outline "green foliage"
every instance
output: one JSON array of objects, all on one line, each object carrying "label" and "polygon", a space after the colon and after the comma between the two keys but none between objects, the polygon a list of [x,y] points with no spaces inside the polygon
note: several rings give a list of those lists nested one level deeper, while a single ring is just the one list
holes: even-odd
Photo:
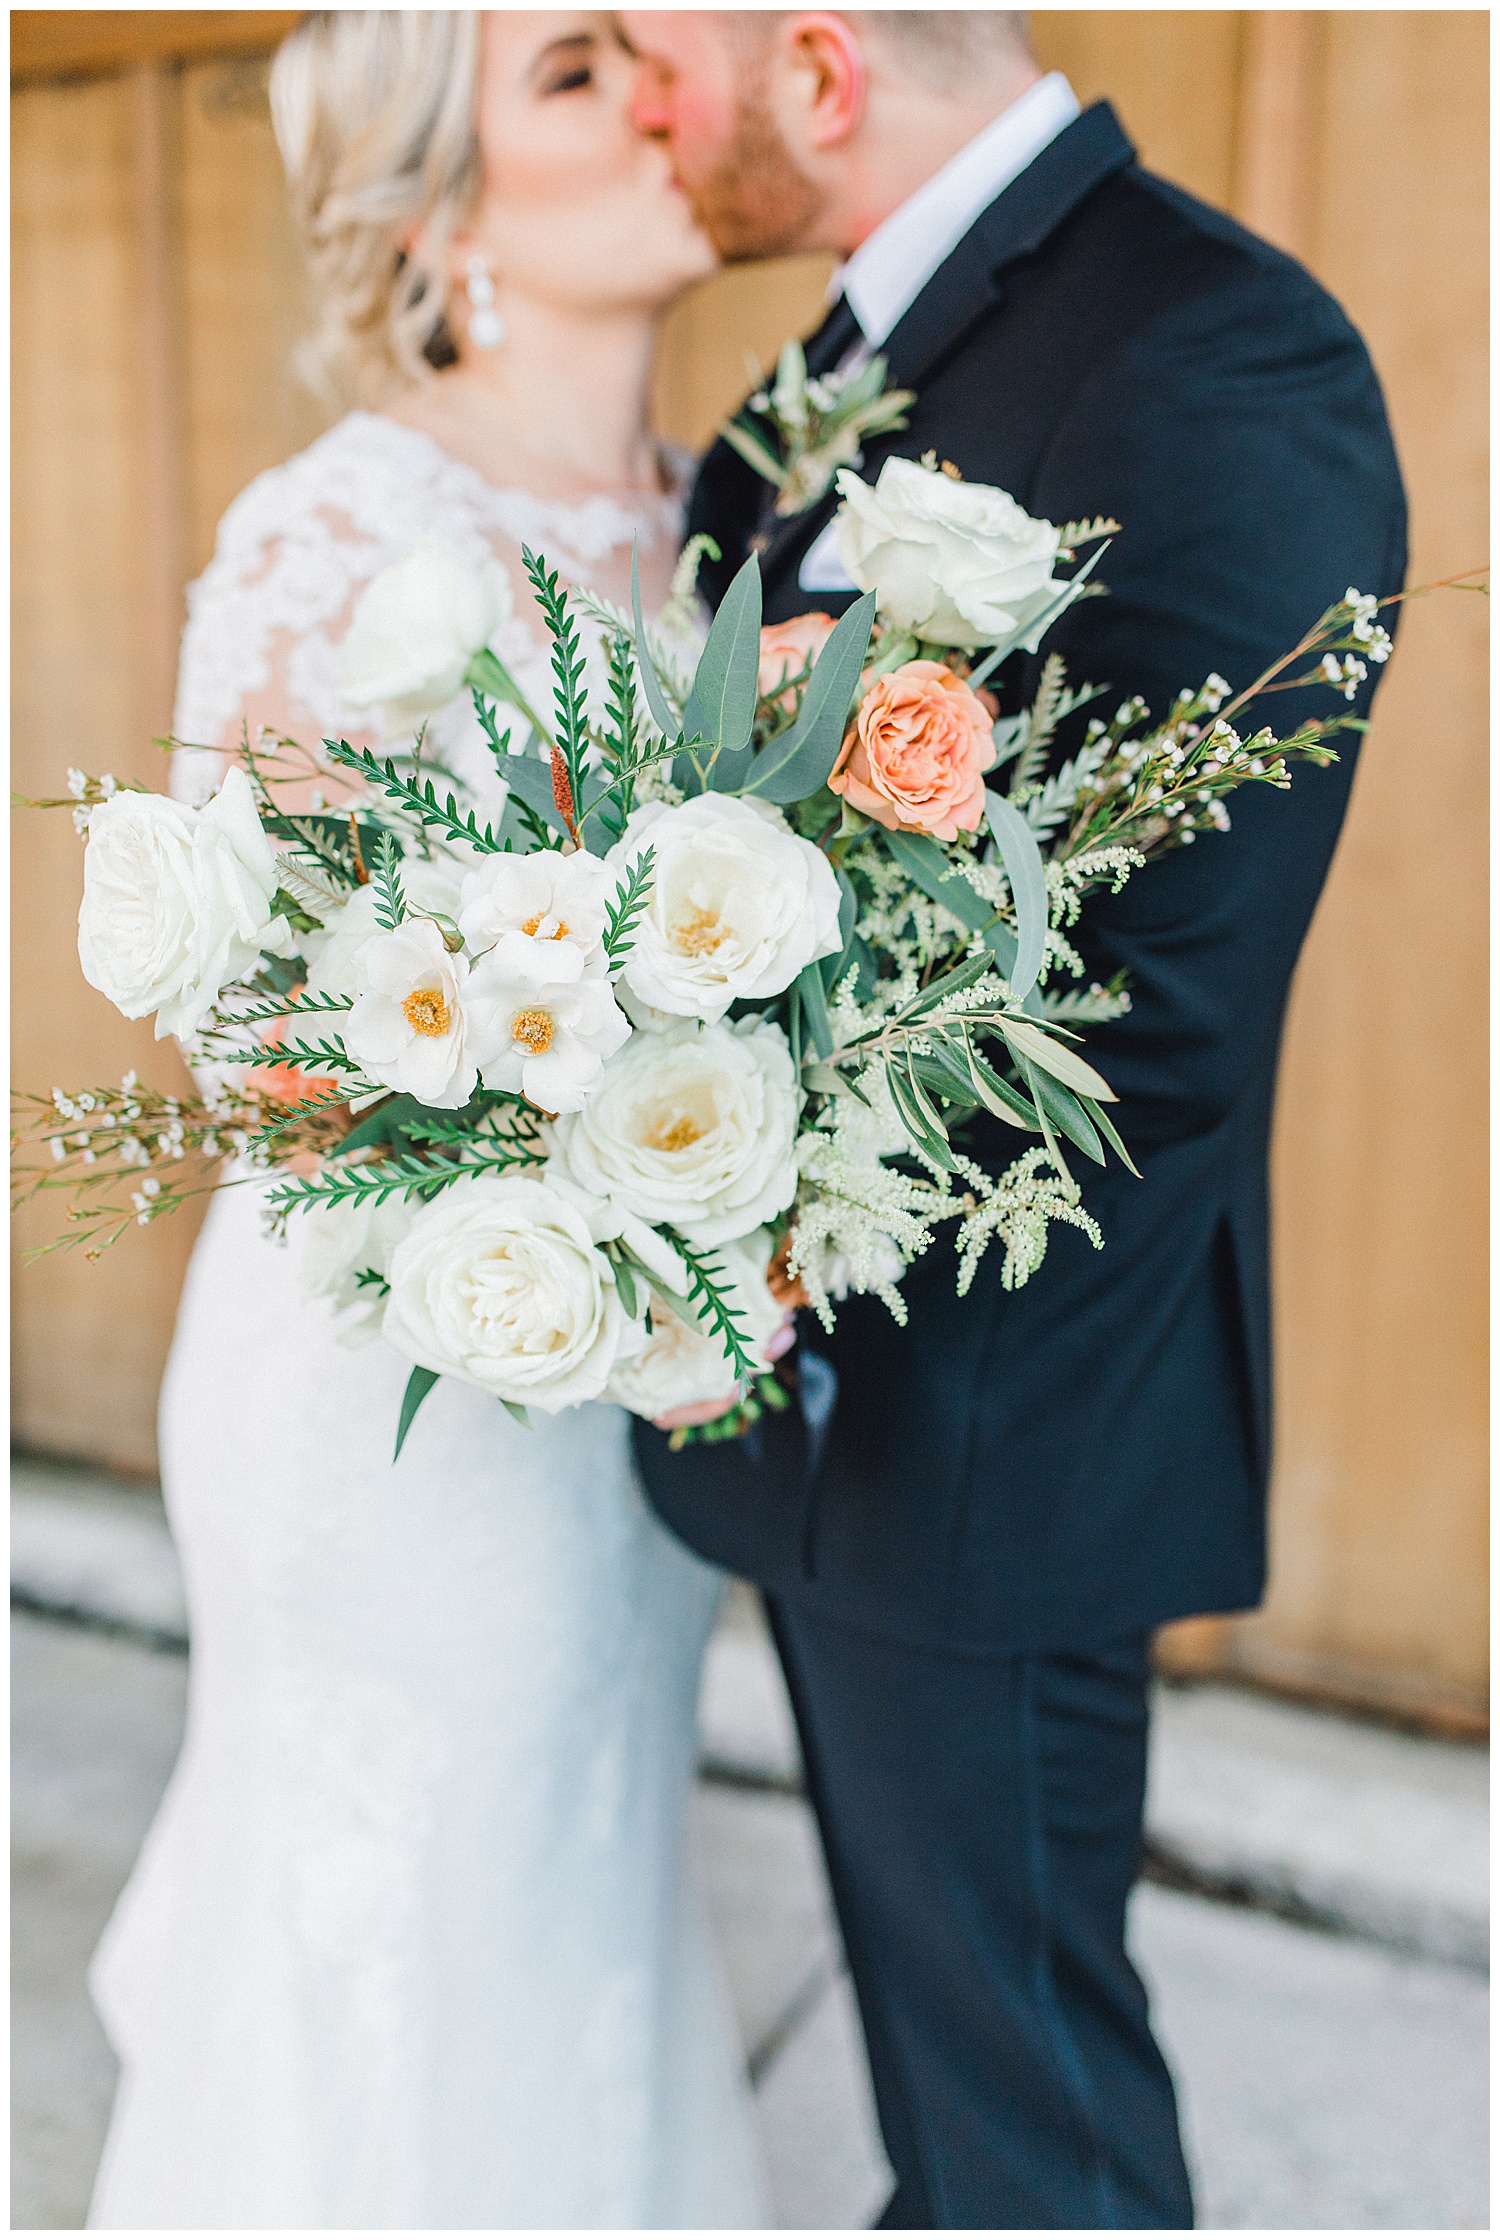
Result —
[{"label": "green foliage", "polygon": [[487,824],[479,827],[474,810],[464,815],[451,791],[444,802],[440,802],[431,778],[420,781],[401,777],[392,758],[381,759],[368,749],[354,749],[347,741],[324,739],[324,749],[332,760],[351,770],[416,816],[422,823],[483,853],[501,852],[502,842]]},{"label": "green foliage", "polygon": [[749,1338],[737,1319],[729,1298],[725,1271],[720,1261],[690,1248],[676,1230],[664,1225],[661,1231],[682,1259],[688,1275],[688,1295],[698,1319],[706,1323],[720,1338],[737,1374],[748,1377],[756,1374],[758,1365],[749,1348]]},{"label": "green foliage", "polygon": [[452,1183],[474,1177],[505,1174],[536,1165],[539,1155],[535,1141],[468,1134],[458,1140],[462,1147],[450,1156],[435,1152],[398,1152],[385,1159],[352,1166],[333,1161],[315,1174],[293,1176],[270,1193],[269,1204],[278,1211],[320,1204],[332,1206],[381,1204],[391,1197],[425,1200]]},{"label": "green foliage", "polygon": [[841,746],[868,646],[875,613],[875,594],[866,593],[841,617],[819,655],[794,724],[759,754],[739,790],[779,805],[795,802],[826,784]]},{"label": "green foliage", "polygon": [[690,757],[701,785],[734,792],[749,770],[758,691],[762,590],[758,558],[752,554],[734,577],[713,620],[683,713],[684,737],[705,742],[709,751],[706,757]]},{"label": "green foliage", "polygon": [[406,899],[398,867],[399,857],[392,835],[387,831],[382,831],[375,847],[372,882],[375,898],[375,915],[377,924],[383,931],[394,931],[404,920],[406,913]]},{"label": "green foliage", "polygon": [[680,740],[683,727],[672,711],[651,656],[642,609],[638,563],[638,543],[633,540],[631,582],[636,662],[647,704],[654,722],[666,741]]},{"label": "green foliage", "polygon": [[612,967],[622,960],[633,944],[639,920],[646,907],[654,877],[655,847],[649,844],[629,865],[606,911],[605,952]]},{"label": "green foliage", "polygon": [[548,572],[545,562],[523,544],[521,557],[551,636],[555,699],[558,721],[557,739],[562,752],[574,804],[581,803],[588,734],[583,661],[577,628],[556,571]]},{"label": "green foliage", "polygon": [[408,1433],[420,1407],[439,1379],[438,1373],[419,1365],[413,1367],[404,1392],[393,1456],[393,1463],[398,1459]]},{"label": "green foliage", "polygon": [[1024,816],[1004,796],[986,789],[984,798],[989,826],[998,847],[1009,883],[1016,914],[1016,954],[1008,978],[1014,1000],[1022,1003],[1035,985],[1044,962],[1049,922],[1049,906],[1046,874],[1037,842]]}]

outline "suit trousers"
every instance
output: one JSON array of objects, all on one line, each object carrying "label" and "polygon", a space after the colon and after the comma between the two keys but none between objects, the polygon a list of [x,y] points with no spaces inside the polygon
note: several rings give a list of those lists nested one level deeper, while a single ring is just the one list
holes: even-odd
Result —
[{"label": "suit trousers", "polygon": [[903,2228],[1190,2228],[1194,2218],[1171,2077],[1149,2027],[1146,1993],[1125,1949],[1126,1904],[1139,1867],[1146,1767],[1148,1647],[1144,1637],[1098,1653],[961,1656],[911,1648],[834,1623],[773,1596],[768,1609],[790,1689],[868,2048],[881,2128],[898,2187],[880,2222]]}]

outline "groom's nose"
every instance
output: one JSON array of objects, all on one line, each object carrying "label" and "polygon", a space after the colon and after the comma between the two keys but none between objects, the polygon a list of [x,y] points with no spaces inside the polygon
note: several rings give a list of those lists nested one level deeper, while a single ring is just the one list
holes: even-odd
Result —
[{"label": "groom's nose", "polygon": [[669,140],[672,126],[671,76],[666,66],[650,57],[640,57],[629,102],[629,117],[634,128],[644,136]]}]

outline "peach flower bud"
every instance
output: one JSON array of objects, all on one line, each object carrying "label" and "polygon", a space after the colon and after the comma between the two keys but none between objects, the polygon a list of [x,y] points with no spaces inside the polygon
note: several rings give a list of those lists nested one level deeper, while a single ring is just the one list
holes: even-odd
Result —
[{"label": "peach flower bud", "polygon": [[[815,661],[836,625],[834,618],[825,613],[816,612],[763,627],[760,636],[759,694],[763,698],[776,694],[781,685],[800,676],[809,663]],[[785,693],[782,697],[790,705],[792,696]]]},{"label": "peach flower bud", "polygon": [[916,659],[878,679],[863,701],[828,783],[855,809],[890,828],[919,830],[945,840],[979,828],[984,816],[983,773],[995,762],[991,717],[978,696],[944,664]]}]

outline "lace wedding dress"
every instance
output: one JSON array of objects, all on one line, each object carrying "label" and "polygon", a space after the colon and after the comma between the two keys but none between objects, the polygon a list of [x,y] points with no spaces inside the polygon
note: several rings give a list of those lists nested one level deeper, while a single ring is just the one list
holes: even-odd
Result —
[{"label": "lace wedding dress", "polygon": [[[123,2073],[89,2222],[107,2228],[743,2227],[767,2221],[750,2100],[689,1857],[686,1822],[700,1661],[722,1582],[655,1523],[632,1478],[625,1415],[598,1405],[519,1426],[491,1397],[445,1379],[429,1397],[394,1468],[390,1451],[408,1365],[378,1343],[354,1352],[336,1343],[327,1304],[302,1297],[298,1247],[265,1239],[260,1183],[216,1196],[190,1266],[161,1404],[162,1482],[188,1585],[193,1651],[187,1738],[163,1805],[96,1958],[92,1989]],[[429,532],[510,569],[517,611],[499,647],[535,701],[547,698],[547,653],[518,559],[524,540],[577,584],[627,597],[632,535],[659,602],[677,549],[675,502],[554,504],[491,486],[416,431],[361,413],[246,489],[224,518],[214,560],[190,596],[177,736],[220,747],[263,720],[306,740],[349,727],[338,696],[336,650],[360,587]],[[488,760],[470,711],[454,708],[437,724],[433,748],[483,795]],[[206,792],[222,767],[217,753],[178,757],[178,790]]]}]

